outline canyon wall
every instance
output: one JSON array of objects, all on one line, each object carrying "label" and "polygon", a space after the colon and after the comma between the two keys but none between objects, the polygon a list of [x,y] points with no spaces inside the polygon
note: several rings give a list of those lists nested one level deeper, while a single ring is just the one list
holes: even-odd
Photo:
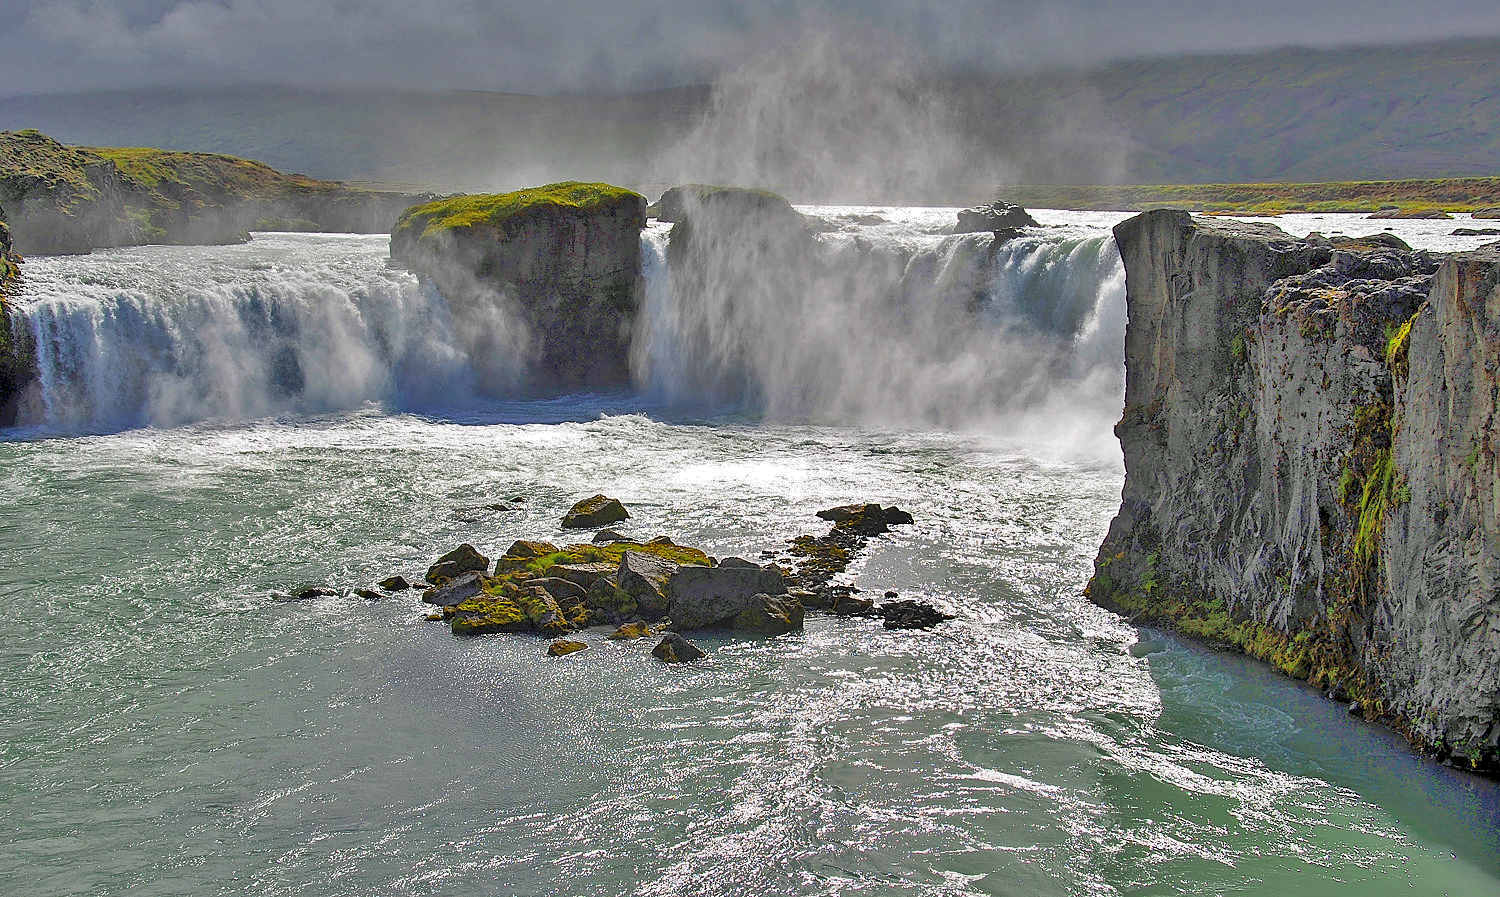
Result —
[{"label": "canyon wall", "polygon": [[1100,551],[1088,593],[1095,602],[1133,618],[1244,651],[1317,686],[1369,717],[1394,724],[1419,746],[1469,768],[1500,770],[1500,520],[1500,487],[1492,444],[1500,351],[1500,249],[1439,257],[1412,251],[1389,234],[1357,239],[1293,238],[1273,226],[1194,218],[1185,212],[1155,211],[1125,221],[1114,230],[1127,275],[1126,406],[1117,428],[1127,466],[1121,508]]}]

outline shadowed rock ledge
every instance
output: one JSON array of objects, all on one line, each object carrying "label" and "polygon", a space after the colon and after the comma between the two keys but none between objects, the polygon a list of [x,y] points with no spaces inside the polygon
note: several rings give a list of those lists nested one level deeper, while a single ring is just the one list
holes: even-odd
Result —
[{"label": "shadowed rock ledge", "polygon": [[1127,272],[1126,407],[1117,428],[1127,468],[1121,508],[1099,553],[1087,594],[1101,606],[1255,656],[1400,729],[1417,745],[1461,766],[1494,774],[1500,767],[1500,496],[1494,432],[1500,369],[1500,247],[1440,257],[1410,250],[1390,235],[1358,239],[1293,238],[1273,226],[1196,219],[1183,212],[1155,211],[1131,218],[1114,229]]}]

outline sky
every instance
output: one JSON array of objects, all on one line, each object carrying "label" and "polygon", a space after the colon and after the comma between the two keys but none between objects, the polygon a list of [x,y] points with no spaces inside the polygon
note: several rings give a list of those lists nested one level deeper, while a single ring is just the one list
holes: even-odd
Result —
[{"label": "sky", "polygon": [[721,0],[220,0],[0,0],[0,96],[131,87],[272,84],[293,86],[492,90],[535,94],[620,92],[705,83],[813,29],[900,48],[935,73],[1013,71],[1057,66],[1084,67],[1110,60],[1165,55],[1246,51],[1282,46],[1404,43],[1457,37],[1500,36],[1500,4],[1490,0],[997,0],[831,0],[736,2]]}]

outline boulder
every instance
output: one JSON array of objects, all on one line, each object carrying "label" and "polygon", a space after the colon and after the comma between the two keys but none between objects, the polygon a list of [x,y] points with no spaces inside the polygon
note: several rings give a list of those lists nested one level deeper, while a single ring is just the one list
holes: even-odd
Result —
[{"label": "boulder", "polygon": [[638,603],[630,594],[619,588],[613,577],[603,577],[596,581],[590,588],[586,597],[586,606],[599,620],[617,623],[634,620],[640,616]]},{"label": "boulder", "polygon": [[504,559],[527,560],[558,553],[559,549],[555,545],[543,541],[527,540],[517,540],[505,551]]},{"label": "boulder", "polygon": [[831,601],[828,606],[828,611],[834,615],[845,616],[866,616],[874,613],[874,601],[870,599],[860,598],[852,594],[840,591],[834,593]]},{"label": "boulder", "polygon": [[734,617],[733,626],[734,630],[771,635],[776,635],[803,630],[804,609],[800,601],[788,594],[782,595],[757,594],[751,597],[749,604]]},{"label": "boulder", "polygon": [[561,607],[566,608],[583,604],[587,593],[586,588],[573,581],[559,577],[552,576],[524,581],[522,587],[539,587],[547,591]]},{"label": "boulder", "polygon": [[987,232],[996,232],[1012,228],[1040,226],[1024,208],[1005,202],[998,201],[963,210],[958,213],[958,223],[953,232],[957,234]]},{"label": "boulder", "polygon": [[584,563],[555,564],[546,568],[545,575],[549,577],[565,579],[580,586],[586,590],[591,590],[598,581],[613,577],[618,568],[616,564],[605,562],[582,562]]},{"label": "boulder", "polygon": [[954,618],[927,604],[910,600],[901,600],[885,603],[878,608],[877,613],[884,618],[884,628],[888,630],[927,629]]},{"label": "boulder", "polygon": [[668,633],[663,639],[652,651],[652,655],[667,663],[679,663],[688,662],[705,657],[706,653],[685,638],[676,633]]},{"label": "boulder", "polygon": [[617,586],[636,600],[639,614],[646,619],[657,619],[667,614],[668,604],[667,590],[669,581],[680,568],[678,564],[656,556],[640,552],[626,551],[622,557],[615,575]]},{"label": "boulder", "polygon": [[626,520],[630,516],[621,501],[599,494],[576,503],[564,517],[561,523],[562,528],[591,528],[600,527]]},{"label": "boulder", "polygon": [[480,572],[468,572],[424,592],[422,598],[423,602],[443,607],[454,606],[483,594],[483,585]]},{"label": "boulder", "polygon": [[382,580],[377,584],[380,588],[388,592],[402,591],[415,588],[404,576],[396,575]]},{"label": "boulder", "polygon": [[1450,234],[1454,236],[1500,236],[1500,228],[1469,228],[1462,227],[1454,229]]},{"label": "boulder", "polygon": [[488,558],[480,553],[470,544],[464,543],[457,548],[442,556],[430,567],[425,576],[426,581],[435,586],[469,572],[487,573],[490,562]]},{"label": "boulder", "polygon": [[504,597],[496,598],[480,596],[458,605],[451,617],[451,628],[454,636],[472,636],[503,632],[513,633],[533,631],[532,621],[516,601]]},{"label": "boulder", "polygon": [[607,544],[619,541],[629,541],[626,536],[615,530],[606,528],[599,531],[591,540],[593,544]]},{"label": "boulder", "polygon": [[289,601],[302,601],[339,595],[339,590],[324,586],[306,586],[295,590],[289,594],[278,593],[274,595],[275,600],[284,602]]},{"label": "boulder", "polygon": [[651,628],[647,623],[638,621],[621,625],[606,638],[613,640],[637,640],[651,634]]},{"label": "boulder", "polygon": [[711,567],[681,567],[668,582],[668,613],[676,629],[690,630],[726,625],[754,603],[755,595],[787,595],[788,589],[780,570],[773,566],[762,567],[746,561],[743,566],[735,565]]},{"label": "boulder", "polygon": [[539,586],[527,586],[519,589],[512,600],[521,609],[537,632],[549,636],[561,636],[574,628],[562,608],[546,589]]},{"label": "boulder", "polygon": [[380,600],[386,596],[382,593],[375,590],[363,588],[358,588],[354,590],[354,594],[362,599],[371,601]]},{"label": "boulder", "polygon": [[547,650],[548,655],[554,657],[561,657],[584,650],[589,646],[585,643],[560,638],[553,641]]}]

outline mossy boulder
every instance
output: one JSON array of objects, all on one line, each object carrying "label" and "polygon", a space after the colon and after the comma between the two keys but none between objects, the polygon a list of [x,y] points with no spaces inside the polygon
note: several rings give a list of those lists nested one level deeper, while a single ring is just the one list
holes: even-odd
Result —
[{"label": "mossy boulder", "polygon": [[548,656],[557,657],[563,657],[587,649],[588,645],[582,642],[559,638],[553,641],[547,649]]},{"label": "mossy boulder", "polygon": [[[631,191],[601,183],[564,182],[510,193],[451,197],[407,209],[392,231],[391,257],[434,283],[451,304],[472,357],[496,350],[490,330],[497,315],[523,329],[523,385],[540,390],[628,386],[629,382],[629,341],[641,297],[640,232],[645,222],[643,197]],[[482,376],[482,386],[495,391],[515,389],[514,370],[506,367]]]},{"label": "mossy boulder", "polygon": [[447,580],[441,584],[425,591],[422,597],[424,603],[432,604],[442,607],[458,605],[483,593],[483,580],[480,572],[469,571]]},{"label": "mossy boulder", "polygon": [[457,636],[474,636],[499,632],[517,633],[534,631],[533,622],[524,609],[515,601],[509,598],[486,595],[465,602],[457,606],[450,623],[453,634]]},{"label": "mossy boulder", "polygon": [[472,545],[465,543],[441,557],[430,567],[425,576],[426,581],[434,585],[440,585],[469,572],[485,573],[489,569],[490,562],[488,558],[477,551]]},{"label": "mossy boulder", "polygon": [[642,621],[638,621],[621,625],[606,638],[613,640],[637,640],[649,636],[652,632],[650,625]]},{"label": "mossy boulder", "polygon": [[576,503],[562,519],[561,524],[562,528],[596,528],[629,519],[630,514],[619,500],[598,494]]}]

